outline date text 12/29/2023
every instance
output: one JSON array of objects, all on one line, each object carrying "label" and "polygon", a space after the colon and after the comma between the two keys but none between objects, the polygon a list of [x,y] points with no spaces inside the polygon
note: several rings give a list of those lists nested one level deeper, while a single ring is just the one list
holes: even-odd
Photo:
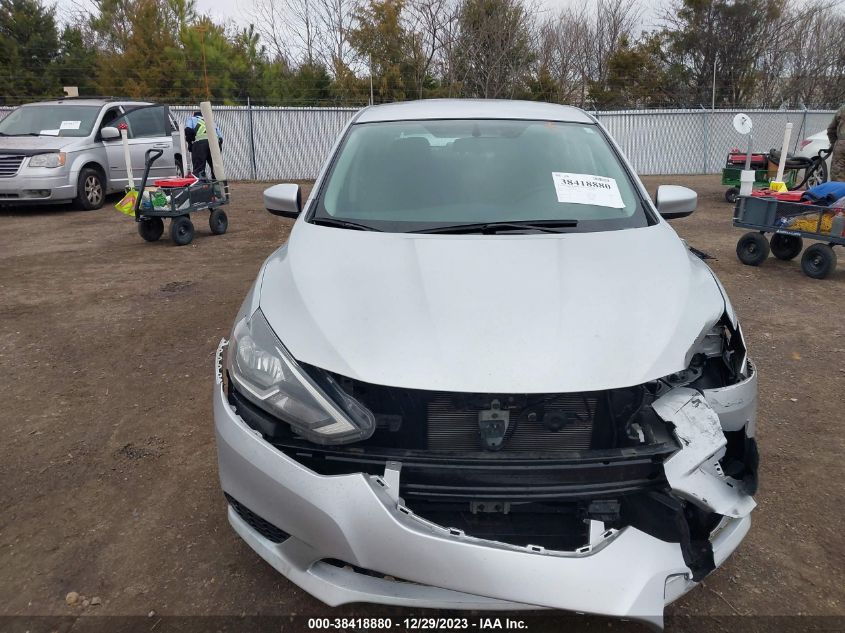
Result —
[{"label": "date text 12/29/2023", "polygon": [[408,631],[425,630],[477,630],[481,631],[498,630],[528,630],[526,621],[518,618],[490,617],[467,618],[463,617],[450,618],[434,617],[410,617],[399,619],[354,617],[356,618],[308,618],[308,629],[313,630],[404,630]]}]

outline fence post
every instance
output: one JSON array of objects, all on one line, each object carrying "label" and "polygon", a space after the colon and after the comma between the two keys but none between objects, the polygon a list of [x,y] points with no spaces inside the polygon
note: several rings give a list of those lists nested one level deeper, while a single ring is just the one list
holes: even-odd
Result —
[{"label": "fence post", "polygon": [[257,180],[256,156],[255,149],[252,108],[249,96],[247,98],[248,121],[250,150],[252,173],[252,179]]},{"label": "fence post", "polygon": [[793,148],[793,153],[797,151],[798,147],[799,141],[806,132],[807,112],[807,108],[805,104],[804,106],[802,116],[802,121],[797,134],[795,140]]},{"label": "fence post", "polygon": [[706,109],[700,104],[702,111],[702,121],[703,143],[703,173],[705,174],[709,173],[708,168],[709,168],[710,122],[710,118]]}]

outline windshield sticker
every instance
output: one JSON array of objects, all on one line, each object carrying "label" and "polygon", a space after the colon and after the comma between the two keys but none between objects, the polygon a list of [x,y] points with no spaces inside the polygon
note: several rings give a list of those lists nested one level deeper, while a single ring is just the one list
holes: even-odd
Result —
[{"label": "windshield sticker", "polygon": [[579,174],[560,172],[552,172],[552,175],[558,202],[565,203],[584,204],[624,209],[624,204],[615,179],[607,177],[585,174]]},{"label": "windshield sticker", "polygon": [[58,136],[61,130],[57,129],[43,129],[45,130],[40,130],[39,135],[50,136]]},{"label": "windshield sticker", "polygon": [[60,125],[60,130],[79,130],[81,123],[81,121],[74,121],[62,121]]}]

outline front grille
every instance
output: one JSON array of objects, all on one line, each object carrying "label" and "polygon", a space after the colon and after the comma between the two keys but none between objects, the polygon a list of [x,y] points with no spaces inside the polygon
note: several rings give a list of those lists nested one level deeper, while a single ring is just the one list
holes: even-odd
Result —
[{"label": "front grille", "polygon": [[230,495],[226,494],[226,499],[239,516],[253,529],[258,532],[265,538],[270,541],[278,544],[283,542],[289,538],[289,534],[280,529],[256,514],[241,504]]},{"label": "front grille", "polygon": [[0,177],[10,177],[16,175],[19,170],[24,158],[24,155],[0,154]]},{"label": "front grille", "polygon": [[[542,424],[540,417],[527,415],[525,410],[515,409],[511,410],[509,427],[502,447],[502,451],[579,450],[589,449],[593,430],[593,423],[597,402],[594,396],[585,397],[579,394],[563,394],[543,402],[542,413],[553,411],[569,414],[571,421],[559,430],[551,431]],[[444,395],[431,400],[427,406],[427,430],[428,448],[432,450],[479,450],[479,436],[478,409],[456,408],[451,397]]]}]

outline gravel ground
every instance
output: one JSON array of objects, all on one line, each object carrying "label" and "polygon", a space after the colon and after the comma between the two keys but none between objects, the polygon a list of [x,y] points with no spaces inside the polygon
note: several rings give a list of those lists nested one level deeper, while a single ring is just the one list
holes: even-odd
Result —
[{"label": "gravel ground", "polygon": [[[234,184],[228,234],[211,237],[204,216],[196,216],[199,233],[191,246],[176,249],[166,238],[152,245],[141,241],[132,222],[110,208],[84,213],[63,208],[0,210],[0,358],[2,413],[0,423],[0,616],[142,616],[155,615],[407,616],[411,611],[360,605],[330,610],[278,575],[233,534],[225,518],[225,504],[218,486],[210,401],[213,354],[264,258],[285,239],[291,223],[261,210],[262,183]],[[700,208],[693,216],[673,223],[680,235],[715,258],[709,262],[725,285],[740,316],[760,378],[761,489],[752,532],[733,557],[698,588],[669,608],[670,629],[686,630],[698,613],[713,616],[711,630],[737,630],[738,616],[845,616],[845,550],[838,536],[845,498],[843,482],[845,365],[845,258],[828,281],[805,278],[797,263],[770,259],[760,268],[743,267],[733,255],[738,232],[716,177],[646,178],[650,191],[659,181],[690,185],[700,193]],[[618,630],[625,625],[596,618],[577,620],[590,630]],[[823,621],[841,631],[845,619],[802,620],[800,627]],[[51,629],[64,629],[78,630],[71,620],[49,620]],[[767,630],[780,630],[787,620],[760,620]],[[73,605],[65,601],[69,591],[81,594]]]}]

